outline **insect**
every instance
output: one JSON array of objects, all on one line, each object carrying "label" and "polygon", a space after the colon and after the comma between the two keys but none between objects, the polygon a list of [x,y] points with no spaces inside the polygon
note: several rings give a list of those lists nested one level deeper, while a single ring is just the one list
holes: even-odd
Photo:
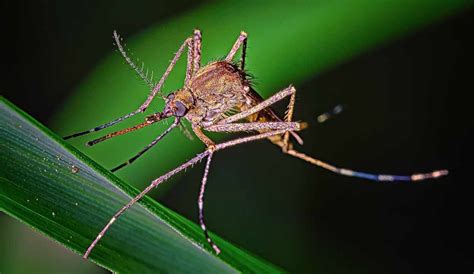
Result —
[{"label": "insect", "polygon": [[[440,170],[428,173],[405,176],[397,175],[376,175],[337,167],[295,150],[291,140],[303,145],[303,139],[296,133],[306,127],[305,123],[293,122],[296,89],[290,85],[264,100],[253,88],[245,69],[247,34],[242,32],[224,59],[201,66],[201,32],[195,29],[193,34],[183,42],[158,83],[154,85],[143,72],[130,58],[121,44],[121,39],[114,30],[114,40],[120,52],[127,62],[150,87],[151,91],[143,104],[134,111],[112,121],[83,132],[75,133],[63,139],[68,139],[104,129],[145,111],[157,94],[166,102],[163,111],[147,116],[144,122],[135,126],[114,132],[88,142],[90,146],[119,135],[134,131],[168,118],[174,118],[173,122],[168,128],[134,156],[110,171],[116,171],[133,162],[155,145],[172,130],[180,125],[183,120],[190,121],[193,133],[206,145],[206,150],[183,164],[154,180],[139,194],[117,212],[99,233],[83,255],[86,259],[112,224],[126,211],[150,191],[169,178],[188,167],[207,158],[198,199],[199,222],[207,240],[218,255],[221,251],[208,234],[203,213],[203,200],[212,157],[218,151],[233,146],[262,139],[266,139],[281,148],[282,152],[338,174],[376,181],[415,181],[436,178],[447,175],[448,170]],[[183,53],[187,48],[187,61],[186,74],[183,88],[164,96],[161,90],[164,82]],[[239,138],[217,144],[206,136],[205,132],[253,132],[253,135]],[[285,117],[278,116],[270,107],[275,103],[289,96],[289,102]],[[235,55],[241,49],[241,62],[234,62]]]}]

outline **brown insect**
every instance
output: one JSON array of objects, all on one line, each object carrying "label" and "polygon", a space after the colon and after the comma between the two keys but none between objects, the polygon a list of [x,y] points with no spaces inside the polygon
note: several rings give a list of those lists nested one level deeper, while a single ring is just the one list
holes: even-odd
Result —
[{"label": "brown insect", "polygon": [[[447,174],[448,170],[441,170],[423,174],[415,174],[408,176],[370,174],[337,167],[297,151],[293,148],[290,137],[302,144],[302,139],[296,132],[304,128],[306,124],[292,121],[293,117],[296,89],[291,85],[265,100],[253,89],[244,69],[247,43],[247,34],[242,32],[224,60],[212,62],[201,68],[201,31],[195,30],[193,35],[185,40],[158,83],[155,86],[127,55],[120,41],[120,37],[114,31],[114,38],[119,50],[127,62],[152,89],[146,100],[137,110],[110,122],[92,129],[65,137],[65,139],[79,136],[106,128],[144,111],[158,93],[166,103],[163,111],[146,117],[145,122],[132,127],[111,133],[87,143],[93,145],[110,138],[136,130],[174,116],[174,122],[165,131],[128,161],[111,170],[115,171],[133,162],[158,142],[185,119],[190,122],[195,135],[206,145],[207,149],[190,160],[156,179],[144,190],[116,213],[109,221],[91,244],[85,253],[84,258],[88,257],[92,250],[117,218],[159,184],[186,168],[199,162],[207,157],[198,200],[199,214],[199,221],[208,242],[218,255],[221,251],[208,235],[203,214],[203,198],[212,157],[215,152],[236,145],[262,139],[267,139],[281,148],[283,153],[296,157],[335,173],[343,175],[377,181],[415,181],[440,177]],[[186,48],[187,48],[187,66],[184,87],[164,97],[161,92],[162,85]],[[213,132],[255,132],[257,134],[217,144],[204,134],[203,130]],[[270,106],[286,97],[290,97],[286,115],[282,118],[273,111]],[[239,48],[243,48],[240,63],[232,62]]]}]

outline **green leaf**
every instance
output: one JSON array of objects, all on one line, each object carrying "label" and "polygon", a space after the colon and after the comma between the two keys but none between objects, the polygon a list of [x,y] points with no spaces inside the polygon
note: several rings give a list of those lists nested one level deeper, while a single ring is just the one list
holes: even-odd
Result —
[{"label": "green leaf", "polygon": [[[199,27],[203,34],[203,63],[226,55],[242,29],[248,33],[247,69],[256,77],[256,87],[262,96],[268,96],[291,84],[295,84],[297,89],[302,81],[370,49],[409,33],[472,5],[473,1],[417,0],[387,1],[355,0],[309,1],[304,4],[277,0],[270,3],[263,1],[216,1],[149,28],[133,37],[124,37],[127,46],[136,57],[145,62],[145,67],[154,71],[155,79],[161,76],[177,49],[194,28]],[[118,53],[113,53],[100,64],[58,111],[51,126],[63,135],[88,129],[121,116],[134,110],[144,101],[148,93],[148,88],[125,63]],[[201,142],[190,142],[177,129],[130,167],[119,171],[118,176],[135,185],[141,187],[203,148]],[[71,140],[72,144],[98,162],[111,168],[131,157],[163,131],[166,125],[158,125],[120,137],[92,148],[84,146],[85,142],[103,134],[99,133],[92,136]],[[186,62],[183,58],[165,83],[164,92],[167,93],[182,87]],[[145,115],[139,115],[117,126],[121,128],[143,121]],[[150,112],[162,110],[163,101],[157,97],[150,108]],[[110,43],[110,36],[93,43]],[[304,100],[305,94],[297,93],[298,100]]]},{"label": "green leaf", "polygon": [[[0,162],[0,209],[52,238],[77,253],[82,254],[111,216],[139,192],[127,184],[68,144],[42,125],[7,101],[2,97],[0,105],[0,136],[1,144]],[[159,204],[151,198],[145,197],[141,202],[130,209],[115,223],[93,251],[90,258],[97,263],[115,272],[128,273],[189,272],[199,273],[267,272],[281,272],[281,270],[213,235],[223,251],[219,256],[214,255],[211,248],[207,245],[198,226]]]}]

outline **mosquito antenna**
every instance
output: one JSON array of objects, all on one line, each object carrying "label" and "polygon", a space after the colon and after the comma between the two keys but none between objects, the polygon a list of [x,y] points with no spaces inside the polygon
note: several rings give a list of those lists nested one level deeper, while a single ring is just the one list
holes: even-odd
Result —
[{"label": "mosquito antenna", "polygon": [[121,54],[129,65],[131,66],[139,77],[146,82],[149,87],[154,88],[155,84],[148,78],[148,70],[145,74],[144,72],[144,65],[143,61],[142,64],[141,68],[137,66],[133,60],[128,56],[126,51],[120,42],[121,38],[115,30],[114,30],[113,34],[116,45]]},{"label": "mosquito antenna", "polygon": [[120,42],[120,37],[115,30],[113,34],[116,44],[120,52],[126,61],[145,82],[152,88],[151,92],[143,104],[136,110],[123,116],[111,121],[88,130],[80,132],[75,133],[67,136],[63,138],[64,140],[77,137],[101,130],[116,124],[137,114],[145,111],[157,93],[165,100],[166,99],[160,91],[161,87],[181,55],[182,52],[187,44],[185,42],[179,49],[172,61],[156,86],[146,76],[131,59],[127,54],[124,48]]}]

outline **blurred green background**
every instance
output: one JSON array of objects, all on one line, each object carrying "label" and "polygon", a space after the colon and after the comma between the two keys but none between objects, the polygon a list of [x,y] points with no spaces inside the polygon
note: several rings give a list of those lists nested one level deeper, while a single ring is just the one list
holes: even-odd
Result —
[{"label": "blurred green background", "polygon": [[[89,128],[134,109],[144,98],[147,88],[119,58],[111,43],[112,30],[117,29],[128,43],[132,53],[159,75],[182,41],[196,26],[203,30],[203,62],[224,56],[242,28],[249,32],[248,68],[256,77],[256,87],[265,97],[293,82],[298,89],[295,118],[308,121],[311,127],[301,134],[306,143],[300,150],[342,166],[371,172],[400,173],[446,168],[451,169],[451,175],[443,180],[418,184],[381,184],[337,176],[284,155],[267,142],[258,142],[220,153],[215,157],[206,198],[207,226],[225,238],[292,272],[428,273],[432,270],[474,269],[465,238],[471,231],[466,219],[469,202],[467,157],[473,135],[468,93],[471,89],[473,8],[452,14],[447,9],[443,17],[413,33],[408,26],[423,21],[437,10],[415,10],[401,21],[387,13],[382,26],[377,20],[377,10],[387,12],[387,7],[397,7],[395,0],[359,8],[361,18],[370,13],[365,25],[347,25],[353,18],[339,12],[335,25],[320,25],[333,15],[320,10],[350,11],[350,1],[323,1],[297,5],[283,2],[230,4],[219,2],[191,1],[142,1],[132,4],[128,1],[84,3],[52,2],[1,3],[7,25],[3,74],[1,94],[61,135]],[[99,273],[103,271],[2,214],[0,218],[0,273]],[[141,188],[164,171],[198,151],[199,143],[189,141],[177,131],[145,156],[116,175]],[[90,148],[83,146],[87,138],[71,141],[77,148],[109,168],[125,160],[151,140],[159,128],[151,128]],[[197,216],[196,202],[202,169],[200,165],[175,178],[159,193],[152,193],[162,203],[192,220]],[[346,109],[340,116],[323,124],[316,124],[316,116],[338,104],[343,104]],[[184,71],[182,62],[164,89],[170,91],[179,87]],[[392,10],[393,14],[399,14],[405,7]],[[152,107],[159,110],[161,102],[155,102]],[[394,38],[381,43],[386,35]],[[432,1],[435,8],[443,1]],[[140,116],[128,124],[142,121]],[[284,112],[283,103],[276,108]],[[351,29],[361,30],[347,35]],[[108,85],[114,89],[103,90]]]}]

